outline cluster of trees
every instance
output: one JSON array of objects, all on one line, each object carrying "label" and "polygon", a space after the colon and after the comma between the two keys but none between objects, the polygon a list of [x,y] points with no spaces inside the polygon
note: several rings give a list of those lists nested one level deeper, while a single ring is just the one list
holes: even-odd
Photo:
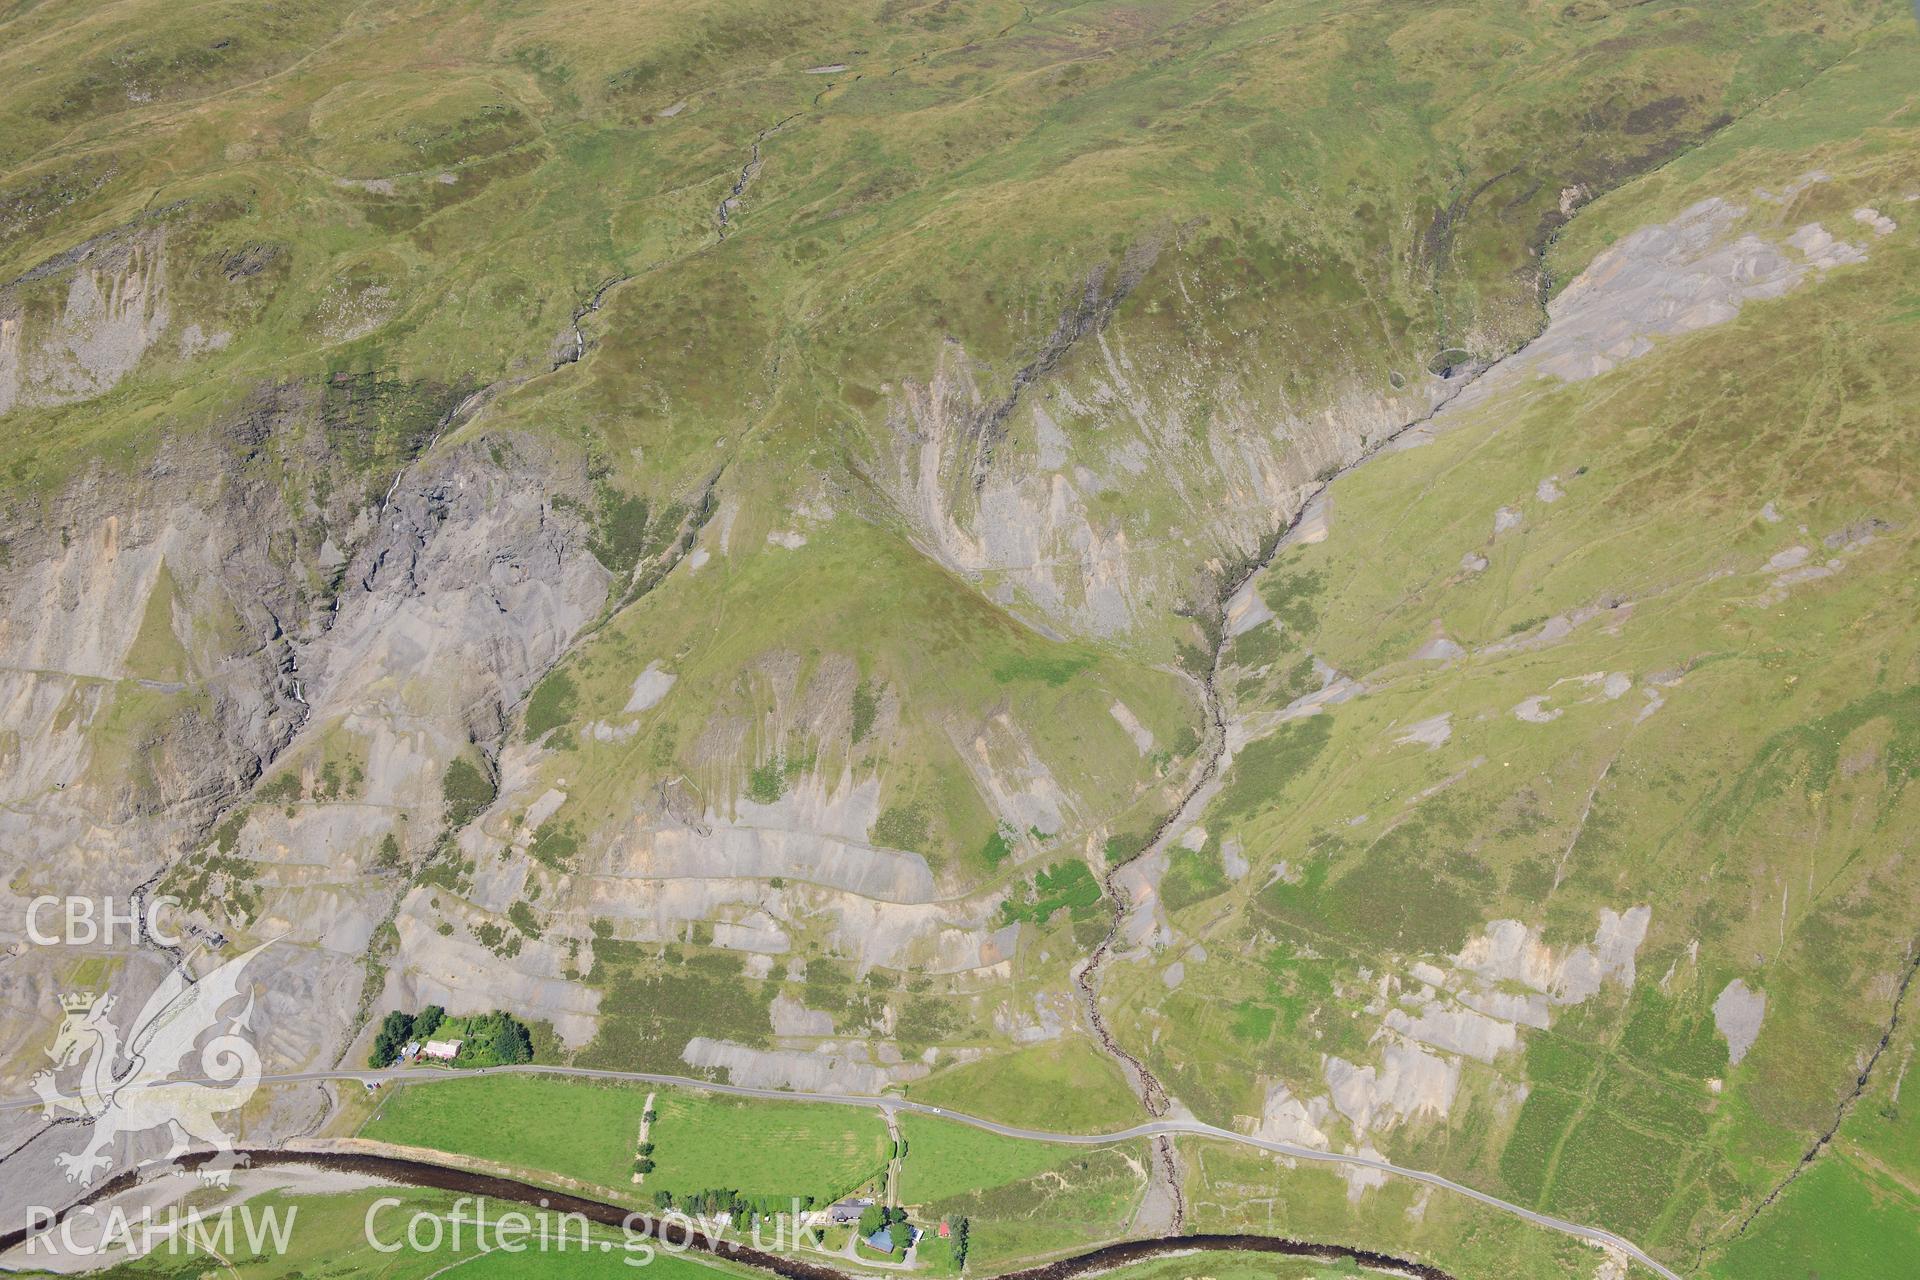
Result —
[{"label": "cluster of trees", "polygon": [[[655,1190],[652,1198],[653,1206],[660,1212],[676,1210],[696,1219],[716,1217],[723,1213],[730,1214],[734,1224],[742,1228],[750,1228],[753,1222],[791,1211],[796,1198],[767,1195],[748,1196],[730,1189],[714,1189],[678,1196],[669,1189]],[[803,1212],[815,1206],[814,1196],[796,1197]],[[651,1148],[651,1143],[642,1144],[643,1153]],[[643,1154],[642,1159],[651,1164]]]},{"label": "cluster of trees", "polygon": [[904,1227],[907,1222],[907,1212],[899,1206],[889,1206],[871,1205],[862,1212],[859,1222],[859,1235],[865,1239],[884,1229],[888,1232],[891,1241],[906,1233],[893,1231],[896,1226]]},{"label": "cluster of trees", "polygon": [[[465,1019],[457,1033],[462,1042],[456,1065],[477,1066],[527,1063],[534,1058],[530,1030],[517,1019],[501,1010]],[[379,1028],[369,1058],[369,1067],[380,1068],[392,1065],[409,1041],[424,1041],[440,1032],[447,1021],[444,1008],[431,1004],[416,1014],[396,1010],[387,1014]]]},{"label": "cluster of trees", "polygon": [[[655,1164],[652,1158],[655,1148],[651,1141],[643,1141],[638,1146],[633,1167],[635,1173],[644,1175],[653,1172]],[[649,1131],[658,1118],[657,1111],[649,1106],[643,1113],[643,1127]],[[668,1205],[672,1196],[668,1194]]]},{"label": "cluster of trees", "polygon": [[376,1036],[369,1060],[369,1067],[382,1068],[390,1065],[398,1058],[400,1050],[411,1040],[425,1040],[437,1031],[445,1019],[445,1010],[437,1005],[429,1005],[417,1015],[395,1010],[387,1014]]},{"label": "cluster of trees", "polygon": [[475,1065],[518,1064],[532,1061],[533,1051],[529,1029],[513,1016],[501,1010],[468,1019],[459,1060]]},{"label": "cluster of trees", "polygon": [[949,1248],[955,1268],[964,1268],[968,1249],[970,1222],[968,1217],[962,1216],[949,1222],[950,1231]]}]

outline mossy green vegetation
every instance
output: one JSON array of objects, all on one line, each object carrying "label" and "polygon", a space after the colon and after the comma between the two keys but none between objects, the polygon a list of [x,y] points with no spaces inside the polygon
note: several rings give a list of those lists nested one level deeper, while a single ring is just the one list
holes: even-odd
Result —
[{"label": "mossy green vegetation", "polygon": [[536,686],[528,701],[524,722],[526,737],[535,741],[552,730],[568,723],[575,711],[575,689],[572,681],[564,670],[555,670]]},{"label": "mossy green vegetation", "polygon": [[1023,921],[1039,925],[1049,924],[1060,911],[1076,922],[1092,920],[1102,895],[1101,887],[1086,864],[1076,859],[1039,870],[1020,893],[1007,899],[1002,906],[1003,918],[1009,922]]},{"label": "mossy green vegetation", "polygon": [[595,941],[593,982],[602,989],[599,1034],[579,1055],[580,1065],[681,1074],[688,1071],[680,1053],[695,1035],[707,1035],[753,1046],[768,1044],[771,1026],[768,1010],[776,993],[775,984],[747,977],[737,954],[671,946],[660,948],[601,939]]},{"label": "mossy green vegetation", "polygon": [[483,766],[464,756],[456,756],[448,765],[442,777],[441,789],[444,802],[444,821],[448,831],[458,831],[483,812],[495,797],[496,787]]},{"label": "mossy green vegetation", "polygon": [[1125,1127],[1137,1118],[1137,1105],[1117,1064],[1082,1038],[1065,1038],[994,1054],[980,1060],[948,1067],[906,1087],[906,1097],[1013,1124],[1057,1132],[1097,1132]]},{"label": "mossy green vegetation", "polygon": [[[1072,1020],[1070,970],[1108,930],[1102,873],[1138,858],[1192,781],[1215,728],[1195,682],[1217,678],[1235,757],[1160,864],[1151,933],[1107,969],[1101,995],[1116,1033],[1197,1116],[1258,1124],[1280,1084],[1308,1100],[1415,1039],[1384,1020],[1434,1002],[1491,921],[1515,920],[1555,963],[1635,906],[1652,912],[1634,961],[1484,1055],[1445,1050],[1459,1087],[1363,1135],[1337,1106],[1319,1112],[1331,1137],[1633,1235],[1666,1259],[1779,1270],[1824,1211],[1896,1246],[1900,1186],[1862,1151],[1816,1166],[1731,1236],[1824,1129],[1890,1014],[1889,976],[1910,945],[1918,725],[1915,564],[1914,27],[1901,3],[1330,6],[1304,1],[784,6],[749,0],[163,6],[14,5],[0,22],[0,291],[7,403],[0,455],[9,569],[39,520],[62,557],[186,465],[267,550],[274,622],[249,635],[168,543],[115,605],[127,624],[67,673],[36,656],[15,674],[64,683],[56,726],[86,726],[72,778],[118,816],[166,815],[194,848],[159,884],[233,933],[267,919],[316,875],[271,862],[324,832],[373,921],[364,990],[401,956],[399,895],[462,897],[428,933],[515,989],[580,979],[600,995],[583,1064],[682,1073],[695,1035],[770,1050],[783,989],[846,1038],[933,1068],[911,1095],[1085,1129],[1137,1117],[1123,1081]],[[537,603],[553,565],[483,527],[488,568],[458,590],[526,610],[524,676],[497,705],[440,699],[434,672],[376,687],[348,718],[306,726],[278,642],[304,647],[371,574],[372,537],[447,495],[390,510],[396,480],[452,465],[537,495],[541,545],[592,584],[578,617]],[[1471,369],[1529,340],[1595,252],[1711,196],[1738,206],[1727,231],[1780,249],[1813,222],[1867,254],[1577,383],[1542,377],[1372,454]],[[980,1221],[976,1270],[1116,1231],[1131,1215],[1141,1153],[1116,1150],[941,1194]],[[1583,1253],[1332,1179],[1262,1197],[1268,1221],[1427,1247],[1465,1272],[1590,1273]],[[178,790],[234,708],[267,699],[261,749],[184,805]],[[1196,1180],[1196,1221],[1252,1219],[1265,1168],[1215,1163]],[[1255,579],[1238,635],[1221,598],[1319,483],[1326,502]],[[1735,977],[1767,997],[1759,1036],[1737,1063],[1713,1008]],[[268,674],[237,697],[223,673],[271,643]],[[858,1175],[865,1133],[805,1180]],[[367,771],[424,749],[433,761],[410,783]],[[684,1191],[730,1185],[683,1147]],[[127,321],[96,345],[90,286]],[[1021,1045],[1032,1009],[1062,1020],[1058,1040]],[[121,558],[165,542],[144,509]],[[0,733],[0,763],[30,760],[37,744]],[[711,869],[730,896],[678,895]],[[1777,555],[1822,573],[1779,581]]]}]

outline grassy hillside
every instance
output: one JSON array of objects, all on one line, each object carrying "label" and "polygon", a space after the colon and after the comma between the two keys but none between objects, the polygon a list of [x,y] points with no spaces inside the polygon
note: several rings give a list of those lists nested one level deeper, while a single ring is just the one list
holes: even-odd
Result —
[{"label": "grassy hillside", "polygon": [[[1912,235],[1904,229],[1872,240],[1869,260],[1573,385],[1542,377],[1449,420],[1429,444],[1375,459],[1331,487],[1326,539],[1284,548],[1255,586],[1278,620],[1232,640],[1235,711],[1250,732],[1198,834],[1168,862],[1161,901],[1206,954],[1170,997],[1153,968],[1125,978],[1128,1031],[1181,1097],[1218,1118],[1263,1114],[1274,1082],[1304,1099],[1334,1087],[1329,1059],[1385,1069],[1383,1023],[1446,1048],[1448,1031],[1414,1016],[1439,1008],[1462,1025],[1534,990],[1514,972],[1479,987],[1465,972],[1487,959],[1488,921],[1520,921],[1546,955],[1564,957],[1637,905],[1651,912],[1630,980],[1608,979],[1587,999],[1546,998],[1513,1040],[1439,1055],[1465,1067],[1438,1110],[1371,1119],[1373,1138],[1398,1161],[1438,1168],[1561,1216],[1604,1222],[1677,1260],[1726,1252],[1729,1275],[1767,1246],[1738,1226],[1843,1110],[1861,1142],[1876,1123],[1853,1082],[1890,1021],[1912,963],[1914,883],[1900,834],[1912,824],[1914,499]],[[1742,202],[1730,234],[1778,238],[1812,222],[1857,232],[1854,210],[1914,191],[1911,90],[1892,73],[1915,49],[1905,29],[1595,210],[1591,245],[1715,194]],[[1294,674],[1306,657],[1359,683],[1353,697],[1296,719],[1275,714],[1321,681]],[[1734,980],[1766,996],[1756,1039],[1736,1052],[1715,1010]],[[1836,1161],[1797,1196],[1875,1201]],[[1817,166],[1827,176],[1787,201],[1758,198]],[[1337,1108],[1320,1127],[1359,1140]],[[1856,132],[1834,101],[1875,125]]]},{"label": "grassy hillside", "polygon": [[[547,1057],[799,1091],[890,1091],[1036,1128],[1118,1130],[1142,1119],[1120,1048],[1205,1121],[1441,1172],[1534,1209],[1618,1231],[1678,1267],[1780,1275],[1829,1213],[1899,1246],[1902,1031],[1853,1095],[1912,972],[1920,664],[1914,633],[1919,184],[1912,10],[1891,0],[1436,5],[1273,2],[416,0],[374,5],[127,1],[0,8],[0,747],[8,892],[176,892],[213,950],[286,936],[276,1009],[286,1070],[363,1059],[367,1025],[388,1008],[508,1009],[539,1028]],[[1153,1148],[1007,1166],[978,1144],[905,1174],[950,1211],[982,1214],[976,1270],[1123,1233],[1208,1223],[1320,1233],[1481,1266],[1513,1248],[1537,1274],[1590,1274],[1588,1251],[1389,1191],[1183,1149],[1178,1209]],[[577,1152],[534,1138],[528,1166],[618,1182],[634,1101],[622,1090],[470,1081],[512,1124],[476,1129],[455,1084],[393,1098],[374,1131],[501,1160],[569,1097],[605,1131]],[[662,1177],[718,1179],[758,1123],[704,1104],[704,1146],[681,1150],[662,1119]],[[869,1126],[828,1135],[805,1176],[831,1179],[879,1153]],[[4,1022],[22,1090],[46,1028],[27,1000]],[[1077,977],[1122,910],[1092,1009]]]}]

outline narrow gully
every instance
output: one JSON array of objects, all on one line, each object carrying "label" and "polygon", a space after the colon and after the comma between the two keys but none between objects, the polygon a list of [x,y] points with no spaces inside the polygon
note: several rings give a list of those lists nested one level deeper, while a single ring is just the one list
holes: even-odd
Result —
[{"label": "narrow gully", "polygon": [[[1224,617],[1229,601],[1272,562],[1314,504],[1334,483],[1409,432],[1428,423],[1479,378],[1526,347],[1525,343],[1505,356],[1465,372],[1459,383],[1422,415],[1406,421],[1366,447],[1358,456],[1310,488],[1296,511],[1237,572],[1223,584],[1216,598],[1221,617],[1208,668],[1200,682],[1206,724],[1205,761],[1191,778],[1178,803],[1160,820],[1137,855],[1107,869],[1101,881],[1112,910],[1106,935],[1074,975],[1093,1034],[1103,1050],[1120,1064],[1150,1116],[1157,1119],[1168,1113],[1171,1103],[1164,1086],[1139,1058],[1120,1045],[1108,1026],[1099,1006],[1099,971],[1111,958],[1130,904],[1126,890],[1117,882],[1118,873],[1129,863],[1159,851],[1203,803],[1202,797],[1218,773],[1227,752],[1227,723],[1218,683],[1228,639]],[[1174,1209],[1173,1232],[1177,1235],[1185,1229],[1185,1202],[1171,1138],[1161,1136],[1155,1140],[1156,1156]]]}]

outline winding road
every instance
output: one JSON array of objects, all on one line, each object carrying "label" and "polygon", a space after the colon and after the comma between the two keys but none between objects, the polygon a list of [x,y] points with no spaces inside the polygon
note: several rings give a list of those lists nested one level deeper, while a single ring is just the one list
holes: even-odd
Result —
[{"label": "winding road", "polygon": [[[1529,1223],[1620,1252],[1666,1280],[1683,1278],[1616,1233],[1533,1211],[1439,1175],[1364,1156],[1343,1154],[1250,1136],[1193,1119],[1157,1118],[1122,1130],[1097,1134],[1067,1134],[1008,1124],[900,1097],[846,1093],[811,1093],[723,1084],[673,1075],[535,1064],[464,1069],[408,1067],[379,1070],[330,1070],[262,1075],[261,1083],[356,1081],[364,1085],[443,1082],[497,1074],[533,1074],[674,1086],[734,1096],[777,1101],[799,1101],[878,1109],[889,1114],[917,1114],[942,1118],[1007,1138],[1088,1147],[1182,1135],[1218,1140],[1310,1162],[1366,1168],[1437,1187],[1468,1198]],[[0,1112],[24,1110],[42,1105],[38,1097],[0,1100]],[[188,1078],[164,1081],[164,1087],[231,1082]]]}]

